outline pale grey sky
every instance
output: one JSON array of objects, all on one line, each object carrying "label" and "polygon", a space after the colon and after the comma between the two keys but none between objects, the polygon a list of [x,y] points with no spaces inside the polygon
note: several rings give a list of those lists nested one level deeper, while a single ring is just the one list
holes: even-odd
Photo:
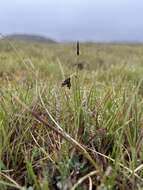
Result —
[{"label": "pale grey sky", "polygon": [[143,41],[143,24],[142,20],[143,16],[143,0],[0,0],[0,33],[6,34],[11,33],[30,33],[39,34],[54,38],[58,40],[83,40],[106,41]]}]

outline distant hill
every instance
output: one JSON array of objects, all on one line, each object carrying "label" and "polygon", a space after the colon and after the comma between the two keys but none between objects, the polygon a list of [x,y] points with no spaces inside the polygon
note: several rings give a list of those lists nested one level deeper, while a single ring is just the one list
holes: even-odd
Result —
[{"label": "distant hill", "polygon": [[35,42],[39,42],[44,43],[42,42],[47,43],[55,43],[57,42],[53,40],[53,39],[45,37],[39,35],[27,34],[10,34],[12,35],[8,35],[3,38],[4,39],[15,40],[24,41]]}]

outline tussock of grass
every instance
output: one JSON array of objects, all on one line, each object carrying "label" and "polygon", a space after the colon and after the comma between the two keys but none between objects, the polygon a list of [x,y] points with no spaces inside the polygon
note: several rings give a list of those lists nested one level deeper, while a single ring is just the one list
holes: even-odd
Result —
[{"label": "tussock of grass", "polygon": [[[55,189],[73,189],[141,189],[143,185],[143,175],[142,171],[143,153],[143,141],[142,120],[143,116],[142,63],[143,58],[142,53],[143,47],[138,45],[131,46],[127,45],[86,44],[82,44],[81,51],[82,53],[79,58],[75,57],[74,45],[64,44],[56,44],[52,45],[27,43],[25,42],[13,42],[16,52],[10,47],[8,42],[0,41],[0,132],[1,136],[0,141],[0,189],[6,190],[13,189],[27,190],[32,189],[42,190]],[[71,87],[70,89],[65,85],[62,87],[63,80],[71,76]],[[78,66],[78,63],[83,64],[82,68]]]}]

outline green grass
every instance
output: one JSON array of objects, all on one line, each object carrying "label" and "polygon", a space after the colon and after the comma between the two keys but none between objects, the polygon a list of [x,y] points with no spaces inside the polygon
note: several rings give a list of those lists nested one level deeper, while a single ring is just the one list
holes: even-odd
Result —
[{"label": "green grass", "polygon": [[[81,55],[76,57],[76,44],[50,44],[19,42],[13,41],[12,43],[0,40],[0,45],[0,190],[11,190],[15,189],[26,190],[51,190],[58,189],[63,190],[105,189],[109,190],[118,189],[137,189],[139,190],[143,188],[143,121],[143,79],[142,75],[143,71],[143,45],[137,45],[94,44],[81,44]],[[62,81],[71,76],[71,90],[65,86],[61,87]],[[83,66],[81,70],[77,68],[79,64]]]}]

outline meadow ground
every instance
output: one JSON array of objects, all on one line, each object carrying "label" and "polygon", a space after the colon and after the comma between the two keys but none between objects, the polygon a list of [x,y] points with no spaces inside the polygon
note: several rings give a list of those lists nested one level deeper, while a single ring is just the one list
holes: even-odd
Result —
[{"label": "meadow ground", "polygon": [[[99,190],[122,190],[127,189],[134,190],[143,188],[143,45],[94,44],[90,43],[85,44],[81,44],[81,55],[76,57],[76,44],[57,44],[14,42],[1,40],[0,43],[0,190],[12,190],[16,189],[23,190],[75,190],[90,190],[94,189]],[[70,80],[62,86],[63,81],[70,77]],[[70,89],[67,87],[71,85]]]}]

